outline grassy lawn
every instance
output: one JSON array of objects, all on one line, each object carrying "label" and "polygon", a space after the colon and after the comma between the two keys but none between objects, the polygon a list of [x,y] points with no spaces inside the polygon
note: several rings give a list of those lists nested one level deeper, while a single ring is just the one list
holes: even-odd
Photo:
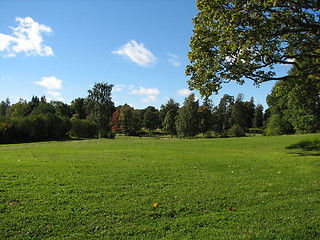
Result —
[{"label": "grassy lawn", "polygon": [[320,134],[288,136],[211,139],[167,139],[118,137],[114,140],[103,139],[61,142],[47,142],[11,145],[0,145],[0,239],[300,239],[320,239],[320,155],[316,152],[302,152],[298,149],[285,149],[286,146],[308,138],[319,138]]}]

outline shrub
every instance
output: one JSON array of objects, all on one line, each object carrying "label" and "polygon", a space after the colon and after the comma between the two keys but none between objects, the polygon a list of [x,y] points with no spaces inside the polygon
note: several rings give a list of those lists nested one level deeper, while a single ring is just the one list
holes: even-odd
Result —
[{"label": "shrub", "polygon": [[90,138],[97,137],[98,131],[97,124],[88,120],[74,119],[72,121],[71,119],[71,124],[70,135],[72,136],[84,138]]},{"label": "shrub", "polygon": [[0,142],[4,143],[9,142],[14,139],[17,138],[17,130],[16,126],[13,121],[12,121],[9,119],[1,119],[0,126]]},{"label": "shrub", "polygon": [[241,137],[245,136],[245,132],[244,131],[240,126],[236,125],[233,126],[229,129],[227,133],[229,135],[227,136],[234,137]]},{"label": "shrub", "polygon": [[25,117],[9,118],[5,118],[0,119],[0,141],[8,143],[11,142],[37,141],[43,140],[58,139],[65,138],[69,131],[71,126],[70,121],[67,117],[61,117],[51,113],[46,114],[30,115]]}]

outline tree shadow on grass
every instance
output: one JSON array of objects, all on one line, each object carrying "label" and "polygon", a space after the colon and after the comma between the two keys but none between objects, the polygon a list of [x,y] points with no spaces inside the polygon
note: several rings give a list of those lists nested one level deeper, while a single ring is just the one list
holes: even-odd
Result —
[{"label": "tree shadow on grass", "polygon": [[297,149],[301,150],[299,151],[290,152],[290,154],[298,154],[302,156],[320,156],[320,139],[314,139],[310,140],[303,140],[297,143],[287,146],[286,149],[291,149],[289,150]]},{"label": "tree shadow on grass", "polygon": [[301,156],[320,156],[320,152],[314,152],[300,151],[294,151],[296,152],[291,152],[288,154],[297,154]]},{"label": "tree shadow on grass", "polygon": [[3,141],[0,141],[0,145],[14,144],[31,143],[49,142],[52,141],[60,142],[73,141],[81,141],[90,139],[94,139],[93,138],[89,138],[71,137],[64,137],[66,138],[61,138],[57,139],[51,138],[45,139],[47,138],[41,139],[24,139],[26,138],[18,139],[11,139]]}]

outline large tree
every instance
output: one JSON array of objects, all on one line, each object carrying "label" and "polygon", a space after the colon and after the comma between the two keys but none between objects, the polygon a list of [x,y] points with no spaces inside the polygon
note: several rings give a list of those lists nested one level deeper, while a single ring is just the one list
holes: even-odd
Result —
[{"label": "large tree", "polygon": [[141,127],[141,117],[137,111],[132,107],[127,104],[126,104],[122,106],[120,110],[120,116],[121,128],[126,135],[137,135]]},{"label": "large tree", "polygon": [[109,85],[106,83],[95,83],[92,90],[88,90],[89,95],[86,100],[86,110],[88,114],[88,118],[97,124],[98,128],[98,133],[99,137],[108,137],[111,131],[110,120],[111,122],[112,115],[115,110],[114,104],[111,97],[111,93],[113,85]]},{"label": "large tree", "polygon": [[148,129],[151,130],[155,130],[160,125],[159,122],[159,112],[156,108],[152,106],[148,106],[145,110],[145,112],[143,116],[143,126]]},{"label": "large tree", "polygon": [[172,137],[177,134],[176,124],[175,123],[176,121],[177,111],[176,111],[172,109],[167,112],[167,113],[162,124],[163,126],[164,131],[171,135]]},{"label": "large tree", "polygon": [[200,106],[198,110],[199,122],[199,131],[204,135],[208,132],[213,128],[213,121],[212,106],[210,102],[209,101],[205,101],[202,106]]},{"label": "large tree", "polygon": [[259,105],[255,106],[255,112],[253,122],[253,127],[256,128],[262,128],[263,126],[264,117],[263,110],[263,106],[261,104],[257,104]]},{"label": "large tree", "polygon": [[71,106],[70,106],[72,111],[74,115],[74,118],[84,119],[86,118],[85,103],[85,99],[83,98],[76,98],[71,102]]},{"label": "large tree", "polygon": [[[176,114],[179,108],[179,103],[175,102],[175,100],[171,98],[171,99],[168,100],[166,104],[162,105],[161,105],[159,113],[159,117],[162,124],[163,123],[165,118],[166,117],[168,112],[171,110],[173,110],[175,113]],[[165,126],[163,125],[162,125],[163,127]]]},{"label": "large tree", "polygon": [[1,101],[0,106],[0,117],[2,117],[6,116],[7,110],[10,106],[10,101],[8,97],[6,100],[7,101]]},{"label": "large tree", "polygon": [[198,134],[199,130],[199,121],[198,117],[199,101],[195,99],[195,98],[194,94],[190,94],[184,101],[184,105],[178,110],[178,114],[176,120],[176,127],[179,138],[192,137]]},{"label": "large tree", "polygon": [[[302,73],[294,66],[289,72],[289,75],[300,75],[300,77],[291,81],[280,81],[276,83],[267,99],[267,102],[270,107],[271,117],[268,124],[267,133],[276,134],[286,133],[287,127],[290,123],[294,129],[294,131],[302,133],[310,132],[314,132],[319,129],[320,113],[320,74],[314,75],[306,75]],[[308,65],[312,64],[312,59],[307,59],[300,62],[300,65]],[[281,125],[280,123],[286,123]]]},{"label": "large tree", "polygon": [[[277,64],[294,65],[301,72],[315,74],[320,72],[320,21],[319,0],[221,0],[197,0],[197,7],[200,11],[194,19],[194,34],[191,39],[190,44],[191,50],[188,55],[191,63],[186,69],[186,74],[192,77],[188,81],[190,88],[198,89],[203,96],[210,96],[213,92],[217,93],[221,87],[221,84],[232,80],[242,84],[245,79],[251,79],[257,84],[270,80],[291,79],[297,78],[296,75],[277,76],[273,69]],[[299,60],[306,57],[316,59],[312,65],[304,66],[293,60]]]},{"label": "large tree", "polygon": [[231,111],[232,108],[234,104],[234,97],[227,94],[225,94],[221,99],[219,104],[217,108],[215,109],[214,113],[215,123],[214,130],[218,132],[222,132],[225,131],[231,127],[230,123]]}]

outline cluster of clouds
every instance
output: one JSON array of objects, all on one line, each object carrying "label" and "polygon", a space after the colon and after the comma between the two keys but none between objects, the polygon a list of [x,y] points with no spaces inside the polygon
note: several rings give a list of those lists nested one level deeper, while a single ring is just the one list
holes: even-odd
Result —
[{"label": "cluster of clouds", "polygon": [[57,100],[60,101],[64,101],[64,100],[61,96],[61,92],[56,91],[59,90],[60,90],[64,87],[62,87],[63,81],[59,79],[54,76],[51,76],[47,77],[42,77],[41,80],[37,81],[34,82],[34,84],[40,85],[46,89],[46,93],[53,97]]},{"label": "cluster of clouds", "polygon": [[[141,96],[145,96],[140,100],[145,103],[151,103],[156,101],[158,96],[161,94],[160,90],[156,88],[149,88],[141,87],[141,86],[137,88],[133,85],[125,86],[127,85],[120,84],[119,85],[115,85],[113,89],[114,92],[119,92],[123,91],[127,89],[129,90],[129,94],[134,95]],[[190,90],[184,88],[177,91],[177,95],[180,96],[187,96],[192,93],[191,92]]]},{"label": "cluster of clouds", "polygon": [[[138,43],[134,40],[132,40],[127,43],[121,46],[116,50],[112,51],[113,54],[118,55],[135,63],[143,67],[151,67],[155,65],[156,64],[158,59],[150,50],[145,47],[143,43]],[[167,53],[169,63],[176,67],[180,67],[179,57],[174,54],[170,53]]]},{"label": "cluster of clouds", "polygon": [[[15,57],[19,54],[23,53],[28,56],[53,56],[54,54],[52,48],[48,46],[43,44],[43,34],[45,33],[49,34],[52,33],[52,29],[48,26],[39,23],[35,21],[30,17],[20,18],[22,17],[16,17],[17,27],[9,27],[12,31],[11,35],[0,33],[0,53],[2,56],[11,58]],[[62,85],[63,81],[53,76],[48,77],[42,77],[40,81],[35,81],[34,84],[40,85],[46,89],[46,93],[53,97],[56,100],[61,101],[65,100],[61,97],[61,93],[56,90],[62,90]],[[1,80],[7,80],[12,78],[5,77],[7,78],[1,77]]]},{"label": "cluster of clouds", "polygon": [[0,52],[3,56],[8,57],[16,57],[20,53],[24,53],[28,56],[37,56],[35,55],[44,56],[53,56],[54,54],[52,48],[43,44],[43,40],[42,33],[51,33],[52,29],[47,26],[34,21],[31,17],[27,17],[23,18],[17,17],[16,20],[19,26],[15,27],[8,27],[12,29],[12,35],[8,35],[0,33]]},{"label": "cluster of clouds", "polygon": [[188,89],[185,88],[178,90],[177,93],[179,96],[187,96],[191,94],[191,91]]},{"label": "cluster of clouds", "polygon": [[[20,54],[24,54],[27,56],[38,56],[45,57],[54,55],[52,48],[44,44],[43,34],[51,34],[52,30],[51,27],[39,23],[35,21],[30,17],[20,18],[22,17],[18,17],[14,20],[17,22],[17,27],[9,27],[12,31],[11,35],[0,33],[0,56],[12,58],[16,57]],[[149,49],[147,49],[143,43],[139,43],[134,40],[132,40],[113,51],[112,53],[143,67],[152,67],[157,63],[158,59]],[[132,85],[128,86],[122,85],[116,85],[113,90],[116,92],[122,91],[126,88],[130,90],[129,94],[140,96],[143,96],[142,102],[146,103],[155,102],[160,94],[159,88],[152,88],[136,87]],[[34,84],[44,87],[46,90],[46,94],[48,94],[58,101],[64,101],[59,90],[62,90],[63,81],[54,76],[46,76],[48,77],[43,77],[38,81],[33,81]],[[169,63],[176,67],[180,67],[180,62],[179,57],[171,53],[166,53]],[[188,96],[191,92],[186,89],[181,89],[176,93],[180,96]],[[0,80],[4,80],[3,76]]]},{"label": "cluster of clouds", "polygon": [[133,85],[128,85],[128,86],[121,84],[117,85],[115,85],[113,89],[114,92],[120,92],[125,90],[129,90],[129,94],[133,95],[142,96],[143,96],[142,101],[142,102],[147,103],[154,102],[157,100],[157,96],[161,94],[159,89],[155,88],[149,88],[139,87],[137,88]]},{"label": "cluster of clouds", "polygon": [[138,44],[135,40],[132,40],[119,48],[116,50],[112,51],[112,53],[128,59],[137,64],[141,66],[147,67],[148,66],[152,66],[156,63],[157,59],[151,52],[151,51],[146,48],[145,47],[143,43]]},{"label": "cluster of clouds", "polygon": [[133,89],[130,93],[130,94],[137,95],[143,95],[147,97],[142,98],[142,102],[146,103],[155,102],[157,100],[157,96],[160,95],[160,91],[158,89],[154,88],[149,88],[139,87],[139,89]]}]

